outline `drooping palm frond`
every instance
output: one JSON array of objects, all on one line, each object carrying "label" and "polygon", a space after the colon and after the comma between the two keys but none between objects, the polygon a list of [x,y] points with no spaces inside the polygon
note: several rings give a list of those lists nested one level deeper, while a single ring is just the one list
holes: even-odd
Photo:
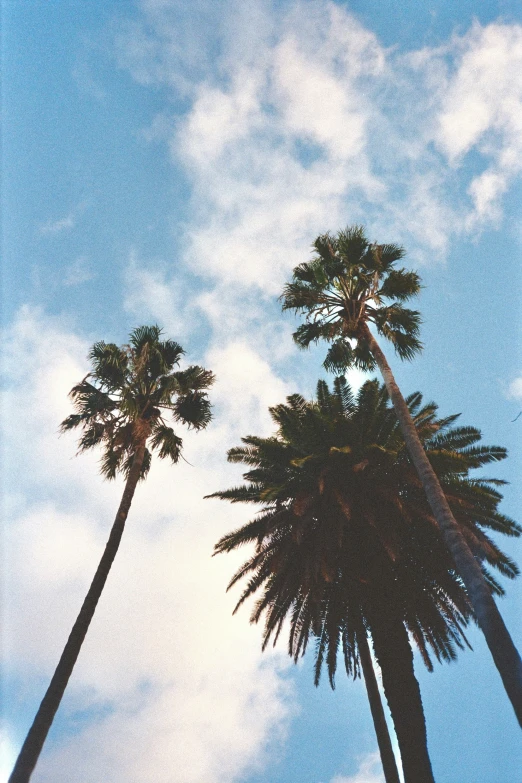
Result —
[{"label": "drooping palm frond", "polygon": [[[247,579],[235,609],[257,594],[251,622],[265,618],[263,646],[276,641],[288,620],[288,651],[296,661],[304,653],[311,638],[316,640],[315,681],[319,681],[322,665],[326,665],[330,682],[333,686],[339,648],[343,651],[347,673],[358,673],[357,635],[372,628],[381,612],[393,610],[414,639],[428,668],[432,668],[432,659],[450,661],[467,642],[463,630],[472,613],[466,592],[436,527],[384,386],[375,381],[365,382],[355,397],[345,379],[338,377],[331,390],[323,380],[318,383],[316,400],[310,402],[298,394],[269,409],[278,433],[268,438],[253,436],[243,438],[243,445],[229,450],[229,461],[246,465],[245,484],[211,495],[228,501],[258,504],[262,509],[252,521],[220,539],[214,553],[228,552],[249,543],[255,552],[233,576],[230,586]],[[452,509],[475,553],[493,590],[502,590],[487,568],[491,566],[510,579],[517,573],[515,565],[484,532],[488,529],[519,536],[522,528],[497,510],[501,497],[495,480],[471,478],[470,471],[505,457],[505,449],[479,445],[480,433],[471,427],[452,427],[458,416],[439,417],[435,403],[424,403],[420,392],[409,396],[408,405],[420,438],[440,475]],[[348,236],[346,242],[363,247],[359,236]],[[325,256],[331,251],[325,240],[320,252]]]}]

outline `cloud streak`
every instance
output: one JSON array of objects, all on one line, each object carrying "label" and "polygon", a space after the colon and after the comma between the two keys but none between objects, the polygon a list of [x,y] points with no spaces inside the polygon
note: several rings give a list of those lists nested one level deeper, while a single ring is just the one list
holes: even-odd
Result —
[{"label": "cloud streak", "polygon": [[51,234],[51,235],[60,233],[66,230],[74,228],[76,224],[75,215],[72,213],[58,220],[45,222],[40,226],[39,230],[41,234],[46,235]]}]

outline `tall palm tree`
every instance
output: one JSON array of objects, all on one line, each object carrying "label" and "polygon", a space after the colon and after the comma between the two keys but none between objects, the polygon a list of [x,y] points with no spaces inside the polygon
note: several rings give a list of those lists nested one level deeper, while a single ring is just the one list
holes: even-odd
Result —
[{"label": "tall palm tree", "polygon": [[[408,637],[409,631],[430,669],[430,648],[439,660],[455,658],[455,645],[462,645],[462,627],[471,611],[466,593],[443,544],[403,438],[394,410],[389,406],[387,391],[375,381],[365,383],[355,401],[344,378],[335,378],[333,394],[324,382],[317,384],[317,402],[308,402],[298,395],[288,397],[288,404],[269,409],[279,431],[273,438],[246,437],[243,446],[229,450],[229,461],[247,464],[246,484],[213,495],[230,501],[262,504],[262,512],[250,522],[219,540],[215,552],[227,552],[252,541],[256,551],[234,575],[230,587],[246,576],[249,580],[236,608],[258,590],[263,590],[250,619],[255,623],[266,613],[263,647],[279,636],[286,618],[290,619],[289,652],[296,660],[304,653],[310,636],[316,637],[316,685],[325,661],[333,687],[338,647],[342,645],[347,673],[356,676],[361,662],[369,693],[373,689],[366,633],[371,635],[398,739],[406,783],[424,783],[433,780],[427,748],[424,715]],[[486,581],[497,594],[503,591],[486,568],[489,563],[508,576],[516,576],[517,568],[484,533],[485,527],[516,536],[521,528],[498,512],[500,497],[493,480],[469,478],[469,470],[506,457],[504,448],[475,446],[481,435],[474,427],[452,427],[457,416],[438,420],[434,403],[423,407],[420,393],[408,398],[407,405],[417,433],[441,481],[458,522],[480,558]],[[387,741],[380,724],[375,723],[387,782],[394,779],[393,761],[386,750]],[[371,714],[379,714],[379,704],[374,700]]]},{"label": "tall palm tree", "polygon": [[158,326],[141,326],[131,333],[128,345],[121,347],[111,343],[99,342],[92,347],[89,356],[93,370],[69,392],[76,410],[61,423],[62,432],[80,428],[79,453],[98,446],[102,446],[101,473],[108,479],[113,479],[121,472],[126,479],[123,495],[103,554],[79,614],[75,622],[57,667],[15,764],[9,783],[26,783],[30,778],[63,695],[118,549],[138,481],[145,478],[151,466],[151,450],[175,464],[182,456],[182,440],[167,423],[166,416],[197,430],[206,427],[211,418],[210,405],[206,391],[214,381],[214,375],[200,366],[191,366],[184,370],[175,370],[184,352],[177,342],[161,339],[162,331]]},{"label": "tall palm tree", "polygon": [[402,432],[435,518],[456,566],[465,584],[478,623],[483,633],[519,722],[522,727],[522,660],[505,625],[471,545],[461,531],[434,471],[418,437],[410,413],[383,352],[369,328],[372,323],[378,334],[390,341],[401,359],[411,359],[422,347],[419,337],[420,315],[402,304],[420,291],[420,278],[415,272],[394,268],[404,254],[403,248],[392,244],[377,245],[369,243],[362,227],[356,226],[333,235],[327,234],[318,237],[314,243],[315,253],[311,261],[294,268],[292,282],[285,286],[282,297],[283,308],[306,314],[306,322],[295,331],[294,338],[300,347],[306,347],[322,338],[331,343],[324,363],[325,369],[343,373],[349,366],[371,371],[377,365],[381,372],[401,426]]}]

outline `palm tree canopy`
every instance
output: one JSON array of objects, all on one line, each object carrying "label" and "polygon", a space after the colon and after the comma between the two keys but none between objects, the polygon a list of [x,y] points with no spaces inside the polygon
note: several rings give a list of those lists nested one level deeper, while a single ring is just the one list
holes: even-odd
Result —
[{"label": "palm tree canopy", "polygon": [[[215,553],[231,551],[245,544],[254,543],[254,553],[232,578],[229,587],[244,578],[248,579],[235,610],[256,591],[261,593],[250,618],[255,623],[265,614],[264,646],[278,638],[286,618],[290,620],[289,651],[296,661],[305,650],[310,636],[317,638],[316,683],[325,658],[332,686],[340,642],[348,674],[358,675],[357,636],[361,614],[368,630],[380,613],[394,611],[410,632],[430,669],[430,650],[438,660],[455,658],[455,645],[462,646],[462,627],[471,615],[469,600],[439,533],[405,444],[385,388],[376,381],[365,382],[355,399],[345,378],[337,377],[332,391],[324,381],[318,383],[316,400],[311,402],[296,394],[285,403],[269,409],[278,433],[270,438],[245,437],[242,446],[229,450],[228,461],[246,464],[245,484],[210,496],[232,501],[259,504],[263,507],[253,520],[219,540]],[[436,404],[422,405],[422,395],[416,392],[407,401],[416,429],[444,488],[453,511],[494,592],[503,592],[487,565],[512,578],[518,573],[517,567],[493,542],[486,530],[519,536],[522,528],[498,511],[500,480],[470,477],[470,471],[506,457],[506,449],[480,445],[480,432],[472,427],[455,427],[456,416],[438,419]]]},{"label": "palm tree canopy", "polygon": [[[113,479],[119,471],[127,476],[131,467],[138,438],[145,435],[152,451],[156,451],[160,458],[168,458],[175,464],[182,454],[182,439],[167,422],[167,417],[196,429],[204,428],[211,420],[211,407],[206,391],[214,381],[214,375],[200,366],[191,366],[184,370],[176,369],[184,352],[181,346],[173,340],[161,340],[162,330],[157,326],[141,326],[131,332],[128,345],[120,347],[112,343],[96,342],[89,353],[93,370],[69,392],[76,410],[61,423],[62,432],[80,427],[83,431],[79,444],[79,452],[102,445],[101,471],[106,478]],[[140,477],[145,478],[151,463],[151,451],[147,447]]]},{"label": "palm tree canopy", "polygon": [[375,360],[361,336],[361,325],[372,321],[380,335],[391,341],[401,359],[411,359],[422,347],[419,337],[420,316],[418,312],[404,307],[403,303],[418,294],[421,288],[418,273],[395,266],[404,255],[404,248],[393,244],[376,245],[369,242],[361,226],[352,226],[334,235],[328,233],[318,237],[313,245],[315,252],[311,260],[294,268],[292,281],[285,286],[282,295],[283,308],[306,314],[306,320],[293,335],[299,347],[307,347],[312,343],[324,338],[331,343],[324,365],[327,370],[341,373],[353,366],[366,370],[374,370]]}]

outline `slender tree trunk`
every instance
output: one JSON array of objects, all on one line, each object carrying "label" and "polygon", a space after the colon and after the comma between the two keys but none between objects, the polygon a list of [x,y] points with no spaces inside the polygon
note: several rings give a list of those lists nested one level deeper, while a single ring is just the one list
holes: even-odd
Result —
[{"label": "slender tree trunk", "polygon": [[357,635],[358,650],[374,725],[385,779],[386,783],[400,783],[399,775],[386,720],[371,656],[365,629],[362,626],[360,631]]},{"label": "slender tree trunk", "polygon": [[478,623],[483,633],[519,722],[522,727],[522,661],[485,580],[479,563],[471,551],[451,511],[445,495],[418,436],[413,420],[385,357],[377,342],[365,323],[361,329],[361,337],[365,340],[379,367],[399,421],[406,445],[422,483],[430,506],[444,538],[447,547],[464,582]]},{"label": "slender tree trunk", "polygon": [[375,623],[370,622],[372,639],[376,658],[381,670],[384,691],[391,713],[399,746],[405,783],[435,783],[428,752],[425,720],[419,686],[414,673],[413,655],[406,630],[401,620],[394,617],[393,613],[384,617],[380,616]]},{"label": "slender tree trunk", "polygon": [[23,745],[8,783],[25,783],[29,781],[37,761],[72,672],[119,546],[132,500],[140,475],[145,453],[145,438],[142,443],[138,445],[115,520],[103,554],[92,582],[64,649],[52,679]]}]

